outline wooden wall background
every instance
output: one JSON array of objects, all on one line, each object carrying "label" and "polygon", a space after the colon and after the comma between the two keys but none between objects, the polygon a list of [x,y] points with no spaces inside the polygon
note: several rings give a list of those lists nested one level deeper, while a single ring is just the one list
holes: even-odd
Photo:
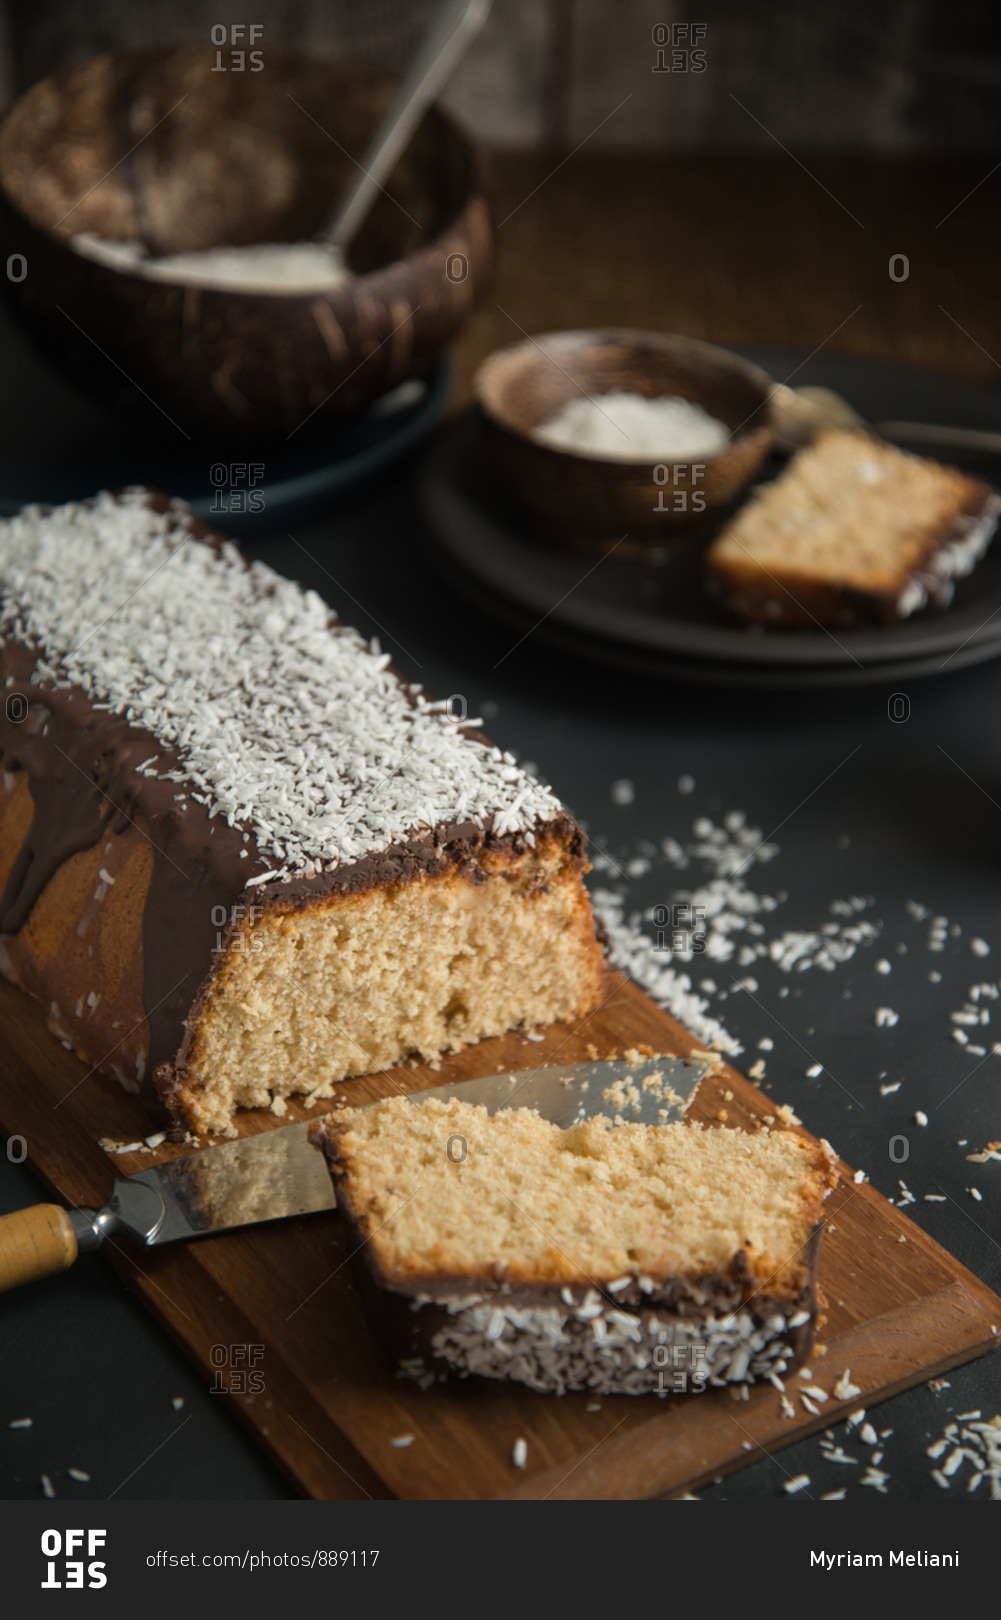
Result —
[{"label": "wooden wall background", "polygon": [[[492,18],[447,92],[446,102],[492,145],[512,148],[555,147],[569,150],[584,140],[595,149],[765,149],[779,140],[795,151],[869,151],[882,155],[995,150],[1001,143],[1001,7],[996,0],[710,0],[495,0]],[[111,47],[170,41],[208,41],[211,25],[264,22],[263,47],[284,45],[351,54],[390,67],[399,66],[429,9],[429,0],[0,0],[0,94],[6,101],[50,70]],[[704,25],[705,70],[658,72],[654,30],[695,23]]]}]

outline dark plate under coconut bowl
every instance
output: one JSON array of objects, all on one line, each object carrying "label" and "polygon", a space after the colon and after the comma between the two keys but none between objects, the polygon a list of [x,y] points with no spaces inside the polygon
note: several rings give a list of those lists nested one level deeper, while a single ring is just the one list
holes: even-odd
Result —
[{"label": "dark plate under coconut bowl", "polygon": [[356,164],[392,95],[393,81],[366,68],[269,48],[261,72],[213,72],[215,52],[206,46],[111,52],[45,78],[18,100],[0,131],[0,234],[4,258],[18,254],[4,283],[7,296],[47,358],[89,394],[130,412],[144,411],[169,435],[171,422],[192,440],[246,447],[322,434],[335,418],[355,411],[410,376],[426,375],[469,312],[492,267],[492,230],[479,155],[469,138],[437,108],[428,113],[348,253],[352,278],[325,291],[265,293],[158,282],[91,261],[69,246],[76,232],[144,243],[155,256],[232,245],[312,240],[358,171]]},{"label": "dark plate under coconut bowl", "polygon": [[[684,336],[617,328],[546,333],[494,352],[478,370],[474,389],[485,420],[493,460],[538,531],[548,539],[596,550],[634,550],[691,534],[735,501],[761,468],[773,444],[768,401],[774,385],[763,371],[726,349]],[[551,446],[534,438],[534,430],[572,399],[587,396],[599,402],[602,395],[619,390],[652,398],[675,395],[697,404],[730,429],[730,440],[715,454],[687,461],[629,462]]]}]

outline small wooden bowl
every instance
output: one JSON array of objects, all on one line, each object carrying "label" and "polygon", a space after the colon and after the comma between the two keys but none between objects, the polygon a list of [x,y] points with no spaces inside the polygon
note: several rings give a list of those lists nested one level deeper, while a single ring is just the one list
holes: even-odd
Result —
[{"label": "small wooden bowl", "polygon": [[[478,369],[474,391],[484,414],[494,462],[545,535],[598,550],[662,542],[735,499],[761,468],[774,441],[767,406],[772,383],[763,371],[728,350],[684,336],[612,328],[548,333],[498,350]],[[569,400],[586,394],[594,399],[615,389],[653,398],[674,394],[696,403],[731,429],[731,440],[716,454],[690,462],[625,462],[552,447],[533,438],[533,430]]]},{"label": "small wooden bowl", "polygon": [[349,154],[361,153],[391,97],[393,81],[368,69],[268,47],[262,72],[215,72],[215,48],[191,46],[110,52],[45,78],[19,99],[0,130],[0,250],[24,276],[2,278],[5,293],[47,357],[91,396],[148,417],[169,439],[175,426],[191,439],[248,446],[329,432],[332,417],[353,412],[408,377],[428,372],[472,306],[492,264],[492,230],[477,149],[460,129],[436,108],[427,115],[351,248],[352,279],[328,291],[266,293],[166,284],[93,262],[68,246],[76,232],[143,242],[156,255],[234,244],[309,240],[317,233],[358,169]]}]

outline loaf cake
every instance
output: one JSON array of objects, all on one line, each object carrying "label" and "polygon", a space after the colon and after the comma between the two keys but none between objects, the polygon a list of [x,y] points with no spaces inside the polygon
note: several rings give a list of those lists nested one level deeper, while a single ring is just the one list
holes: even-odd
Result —
[{"label": "loaf cake", "polygon": [[34,507],[0,524],[0,652],[6,700],[0,718],[0,967],[47,1007],[51,1029],[86,1061],[172,1111],[192,1130],[232,1134],[235,1109],[269,1105],[278,1113],[293,1092],[322,1098],[344,1077],[380,1070],[412,1055],[425,1059],[506,1030],[585,1015],[601,996],[602,958],[582,877],[586,867],[580,831],[552,794],[479,733],[395,674],[385,653],[338,623],[323,601],[204,529],[182,505],[137,489],[51,510]]},{"label": "loaf cake", "polygon": [[419,1094],[337,1112],[311,1126],[310,1137],[327,1157],[371,1316],[402,1372],[426,1384],[448,1375],[510,1379],[545,1392],[670,1393],[781,1376],[801,1365],[811,1349],[819,1308],[816,1282],[823,1201],[836,1179],[836,1159],[828,1146],[788,1131],[750,1133],[694,1124],[614,1125],[601,1114],[564,1131],[528,1109],[488,1110],[459,1100],[419,1099]]},{"label": "loaf cake", "polygon": [[782,475],[759,488],[708,550],[710,584],[730,613],[743,620],[776,627],[831,626],[896,623],[930,603],[945,607],[952,598],[955,579],[968,573],[983,554],[995,529],[1001,501],[989,486],[950,467],[899,450],[865,433],[829,430],[796,455]]}]

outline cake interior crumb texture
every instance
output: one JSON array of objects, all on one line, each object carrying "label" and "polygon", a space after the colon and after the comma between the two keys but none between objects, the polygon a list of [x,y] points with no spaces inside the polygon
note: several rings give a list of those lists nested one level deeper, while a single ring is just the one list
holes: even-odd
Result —
[{"label": "cake interior crumb texture", "polygon": [[737,1270],[751,1288],[767,1283],[769,1295],[797,1295],[807,1282],[810,1263],[803,1247],[819,1220],[822,1201],[832,1183],[834,1156],[827,1145],[788,1131],[750,1133],[687,1123],[613,1126],[603,1115],[564,1130],[526,1109],[487,1110],[461,1101],[396,1097],[370,1108],[345,1110],[329,1117],[322,1127],[341,1203],[365,1239],[365,1260],[382,1286],[408,1292],[430,1277],[523,1284],[602,1284],[638,1275],[657,1281]]},{"label": "cake interior crumb texture", "polygon": [[326,1098],[344,1077],[383,1070],[414,1054],[425,1060],[521,1025],[547,1024],[587,1012],[600,986],[602,969],[577,865],[567,861],[560,840],[539,835],[534,849],[484,860],[476,882],[457,871],[330,897],[299,910],[268,912],[247,926],[243,947],[232,941],[223,966],[209,987],[177,1085],[184,1113],[207,1130],[225,1130],[234,1108],[266,1106],[271,1098],[303,1093]]},{"label": "cake interior crumb texture", "polygon": [[[923,605],[937,585],[969,570],[986,545],[998,511],[988,487],[953,468],[904,452],[865,433],[830,430],[793,458],[783,474],[756,491],[710,548],[709,566],[730,605],[752,617],[796,618],[796,596],[817,610],[809,589],[838,590],[887,601],[899,617]],[[756,592],[772,603],[772,612],[760,613]],[[930,575],[923,585],[911,577],[924,570]]]}]

